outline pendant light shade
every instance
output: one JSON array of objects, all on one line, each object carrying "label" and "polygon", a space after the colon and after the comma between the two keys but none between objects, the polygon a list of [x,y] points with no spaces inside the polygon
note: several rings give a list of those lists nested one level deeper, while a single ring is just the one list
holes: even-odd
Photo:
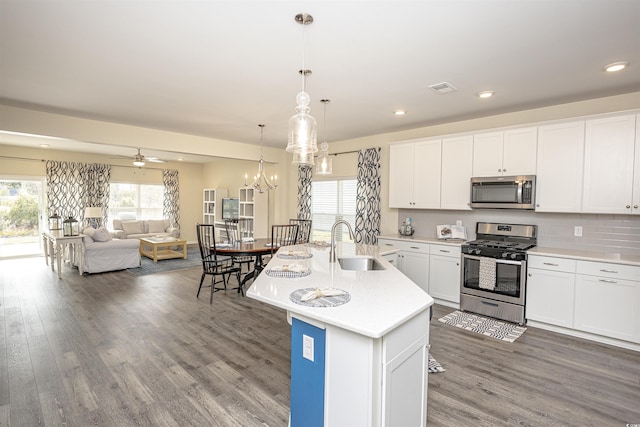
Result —
[{"label": "pendant light shade", "polygon": [[322,99],[321,101],[324,105],[324,119],[323,117],[324,124],[323,137],[323,141],[320,147],[320,155],[317,162],[316,167],[316,175],[332,175],[332,160],[328,154],[328,144],[326,141],[326,110],[327,104],[331,101],[328,99]]},{"label": "pendant light shade", "polygon": [[293,164],[300,164],[313,165],[313,155],[318,152],[317,143],[317,126],[316,121],[310,114],[310,97],[306,90],[306,76],[311,74],[310,70],[305,69],[305,51],[304,26],[312,23],[314,18],[310,15],[305,13],[300,13],[295,16],[295,21],[303,26],[303,53],[302,68],[299,72],[302,78],[302,90],[296,95],[296,113],[289,120],[288,144],[286,150],[294,155]]}]

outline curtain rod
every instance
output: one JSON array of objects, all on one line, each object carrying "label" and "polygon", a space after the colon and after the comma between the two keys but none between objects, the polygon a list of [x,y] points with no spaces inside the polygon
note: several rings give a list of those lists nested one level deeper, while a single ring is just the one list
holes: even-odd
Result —
[{"label": "curtain rod", "polygon": [[349,151],[333,153],[328,153],[328,155],[339,156],[337,155],[346,154],[358,153],[362,150],[352,150],[354,151]]}]

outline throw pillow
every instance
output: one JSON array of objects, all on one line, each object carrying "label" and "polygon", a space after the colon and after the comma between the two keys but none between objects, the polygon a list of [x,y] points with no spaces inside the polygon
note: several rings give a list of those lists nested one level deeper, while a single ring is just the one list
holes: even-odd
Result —
[{"label": "throw pillow", "polygon": [[163,220],[148,220],[149,233],[164,233],[165,231],[165,221]]},{"label": "throw pillow", "polygon": [[84,234],[83,239],[83,241],[85,245],[88,244],[95,242],[94,241],[92,237],[85,233],[82,234]]},{"label": "throw pillow", "polygon": [[86,227],[86,228],[82,230],[82,234],[83,234],[92,238],[92,241],[96,231],[97,230],[92,227]]},{"label": "throw pillow", "polygon": [[102,242],[106,242],[112,240],[112,238],[108,230],[104,227],[100,227],[100,228],[96,230],[93,236],[92,236],[95,241]]},{"label": "throw pillow", "polygon": [[132,234],[142,234],[144,233],[143,226],[143,222],[141,221],[126,221],[122,222],[122,228],[127,235]]}]

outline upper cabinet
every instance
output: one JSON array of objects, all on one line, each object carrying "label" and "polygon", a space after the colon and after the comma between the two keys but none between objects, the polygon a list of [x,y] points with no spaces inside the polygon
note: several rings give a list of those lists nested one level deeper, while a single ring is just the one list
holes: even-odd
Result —
[{"label": "upper cabinet", "polygon": [[391,145],[390,150],[389,195],[389,207],[394,208],[418,208],[427,209],[440,207],[441,144],[441,139],[435,140],[423,140]]},{"label": "upper cabinet", "polygon": [[536,151],[537,127],[515,129],[477,134],[473,138],[473,177],[493,176],[531,175],[536,173]]},{"label": "upper cabinet", "polygon": [[440,208],[445,209],[466,210],[470,210],[470,179],[472,175],[473,155],[473,135],[467,135],[465,136],[446,138],[442,139],[442,166],[440,196]]},{"label": "upper cabinet", "polygon": [[584,139],[585,121],[577,121],[564,123],[542,126],[538,130],[538,143],[536,197],[536,212],[581,212],[582,194]]},{"label": "upper cabinet", "polygon": [[[634,200],[634,159],[640,146],[636,140],[636,115],[625,115],[591,120],[586,120],[585,136],[584,177],[583,200],[582,212],[587,213],[638,214],[640,201],[637,194]],[[635,163],[636,179],[639,173],[640,165]]]}]

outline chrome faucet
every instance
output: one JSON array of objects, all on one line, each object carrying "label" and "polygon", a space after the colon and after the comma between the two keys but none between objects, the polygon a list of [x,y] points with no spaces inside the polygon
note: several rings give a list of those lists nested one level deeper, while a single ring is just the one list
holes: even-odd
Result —
[{"label": "chrome faucet", "polygon": [[350,224],[345,220],[337,220],[333,225],[331,229],[331,244],[329,256],[330,258],[329,263],[336,263],[335,233],[335,229],[339,224],[343,224],[347,225],[349,232],[349,236],[351,240],[355,240],[354,233]]}]

